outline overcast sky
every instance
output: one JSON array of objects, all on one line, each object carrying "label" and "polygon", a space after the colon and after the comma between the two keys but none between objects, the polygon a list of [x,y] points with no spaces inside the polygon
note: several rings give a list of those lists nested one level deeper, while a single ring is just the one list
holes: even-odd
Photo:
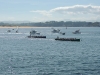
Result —
[{"label": "overcast sky", "polygon": [[100,0],[0,0],[0,21],[29,21],[36,22],[53,21],[91,21],[95,22],[93,21],[99,21],[100,23]]}]

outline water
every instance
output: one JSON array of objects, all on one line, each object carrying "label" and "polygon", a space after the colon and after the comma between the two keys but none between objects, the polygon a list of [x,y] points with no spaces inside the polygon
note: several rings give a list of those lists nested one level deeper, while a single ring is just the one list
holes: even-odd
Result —
[{"label": "water", "polygon": [[[33,28],[19,28],[19,33],[15,33],[14,31],[10,33],[7,32],[8,29],[6,28],[0,28],[0,75],[100,75],[100,35],[100,28],[98,27],[68,27],[67,29],[63,27],[59,27],[58,30],[59,28],[62,32],[66,32],[66,35],[55,34],[51,33],[52,29],[49,27],[47,28],[34,28],[35,31],[36,29],[39,33],[40,31],[42,35],[46,35],[48,37],[45,39],[31,39],[26,37],[28,36],[30,31]],[[57,36],[62,37],[69,37],[80,38],[81,40],[80,42],[62,41],[57,41],[53,39],[57,37]],[[81,34],[72,34],[72,32],[76,30],[79,29],[83,33]]]}]

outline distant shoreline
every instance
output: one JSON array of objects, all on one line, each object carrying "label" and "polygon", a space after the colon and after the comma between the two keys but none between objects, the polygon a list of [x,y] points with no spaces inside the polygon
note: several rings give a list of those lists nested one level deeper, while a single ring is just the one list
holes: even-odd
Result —
[{"label": "distant shoreline", "polygon": [[[0,26],[0,28],[18,28],[16,27],[21,28],[47,28],[49,27],[44,27],[32,26]],[[51,26],[51,28],[52,28],[52,27]]]},{"label": "distant shoreline", "polygon": [[[17,26],[0,26],[0,28],[17,28]],[[18,26],[18,28],[35,28],[32,26]]]}]

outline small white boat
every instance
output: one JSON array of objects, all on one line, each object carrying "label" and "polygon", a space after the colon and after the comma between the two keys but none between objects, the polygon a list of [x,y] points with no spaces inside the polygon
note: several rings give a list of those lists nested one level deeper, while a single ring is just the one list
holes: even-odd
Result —
[{"label": "small white boat", "polygon": [[11,32],[11,30],[7,30],[7,32]]},{"label": "small white boat", "polygon": [[40,33],[34,30],[32,30],[31,32],[30,30],[30,35],[40,35]]},{"label": "small white boat", "polygon": [[77,30],[71,33],[76,34],[81,34],[80,30],[81,29]]},{"label": "small white boat", "polygon": [[30,32],[30,36],[29,34],[28,38],[46,38],[46,36],[39,35],[41,34],[36,31],[34,30],[31,31]]},{"label": "small white boat", "polygon": [[65,33],[64,32],[60,32],[60,34],[65,35]]},{"label": "small white boat", "polygon": [[18,33],[18,30],[16,30],[16,33]]},{"label": "small white boat", "polygon": [[59,33],[61,31],[58,29],[51,28],[53,29],[52,33]]},{"label": "small white boat", "polygon": [[18,31],[19,27],[17,25],[16,33],[18,33]]}]

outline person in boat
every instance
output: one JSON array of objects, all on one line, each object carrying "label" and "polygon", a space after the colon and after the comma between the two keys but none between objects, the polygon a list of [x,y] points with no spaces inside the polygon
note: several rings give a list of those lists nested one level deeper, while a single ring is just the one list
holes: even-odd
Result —
[{"label": "person in boat", "polygon": [[57,36],[57,39],[59,39],[59,36]]},{"label": "person in boat", "polygon": [[30,37],[31,35],[31,30],[30,32]]}]

